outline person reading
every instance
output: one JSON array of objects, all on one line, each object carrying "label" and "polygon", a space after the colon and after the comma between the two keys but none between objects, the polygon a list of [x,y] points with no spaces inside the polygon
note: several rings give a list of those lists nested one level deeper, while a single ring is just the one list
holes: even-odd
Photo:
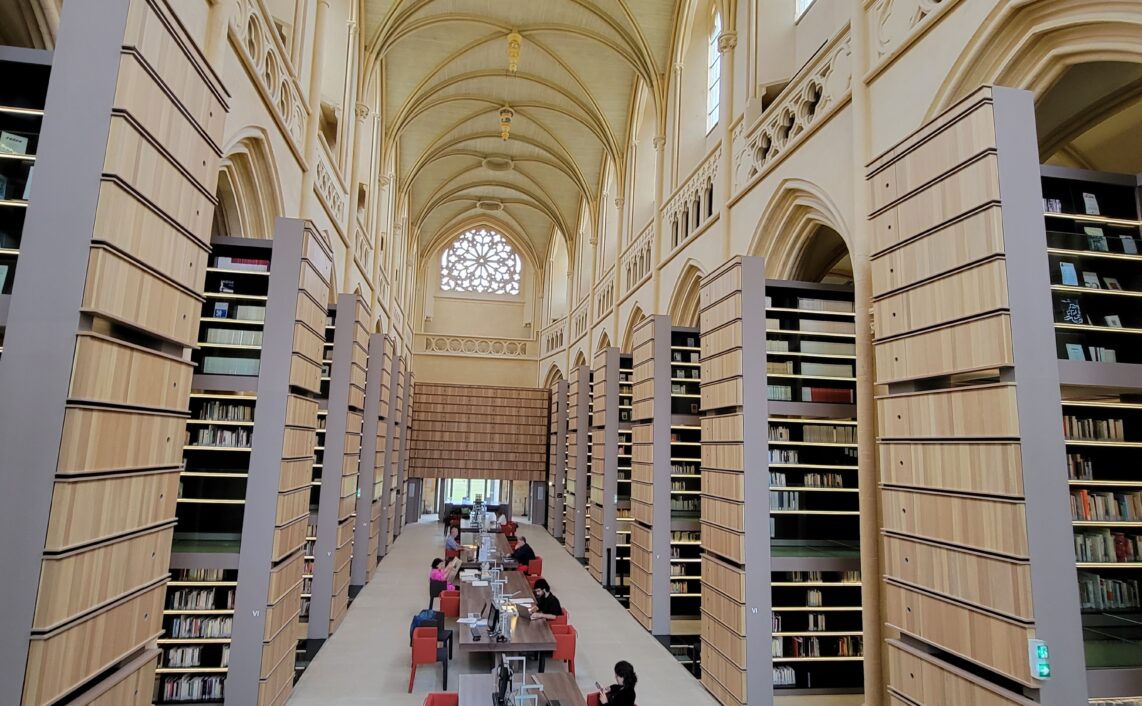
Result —
[{"label": "person reading", "polygon": [[462,546],[459,540],[459,528],[455,527],[450,527],[446,539],[446,551],[451,552],[461,552]]},{"label": "person reading", "polygon": [[527,542],[526,537],[522,536],[518,536],[518,542],[510,557],[522,566],[527,564],[536,558],[536,554]]},{"label": "person reading", "polygon": [[534,590],[536,601],[531,610],[533,619],[555,620],[564,613],[559,600],[552,592],[547,579],[540,578],[535,583]]},{"label": "person reading", "polygon": [[447,590],[452,591],[457,590],[451,582],[455,576],[455,570],[458,570],[459,564],[458,560],[454,560],[451,564],[446,565],[443,559],[439,558],[435,558],[432,563],[429,577],[431,581],[439,581],[447,584]]},{"label": "person reading", "polygon": [[614,666],[615,683],[605,690],[597,681],[595,685],[599,692],[599,702],[608,706],[635,706],[635,686],[637,682],[637,677],[632,665],[626,661],[620,661]]}]

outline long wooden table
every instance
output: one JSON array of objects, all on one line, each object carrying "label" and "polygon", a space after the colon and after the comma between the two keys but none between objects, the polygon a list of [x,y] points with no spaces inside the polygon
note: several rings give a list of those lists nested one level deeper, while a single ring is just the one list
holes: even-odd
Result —
[{"label": "long wooden table", "polygon": [[[499,643],[488,637],[486,628],[478,628],[482,638],[478,641],[473,640],[468,624],[460,624],[456,626],[459,637],[459,649],[463,652],[540,652],[540,671],[543,670],[545,654],[554,651],[556,645],[553,633],[545,620],[528,620],[503,612],[500,619],[508,621],[511,639]],[[474,586],[466,582],[460,582],[460,617],[482,612],[492,599],[491,586]],[[535,598],[525,576],[518,571],[507,571],[502,574],[506,582],[504,590],[505,595],[516,593],[515,598]],[[527,606],[522,606],[520,610],[526,610]]]},{"label": "long wooden table", "polygon": [[[555,672],[540,674],[527,674],[528,683],[540,683],[544,689],[539,695],[539,706],[548,706],[553,701],[558,701],[560,706],[583,706],[585,699],[576,682],[575,676],[567,672]],[[459,706],[491,706],[495,682],[492,674],[466,674],[460,676],[458,690]]]},{"label": "long wooden table", "polygon": [[[478,545],[472,544],[465,544],[462,560],[464,568],[474,568],[480,566],[477,555],[478,549]],[[498,552],[501,562],[512,554],[512,549],[505,535],[501,533],[494,533],[496,551]]]}]

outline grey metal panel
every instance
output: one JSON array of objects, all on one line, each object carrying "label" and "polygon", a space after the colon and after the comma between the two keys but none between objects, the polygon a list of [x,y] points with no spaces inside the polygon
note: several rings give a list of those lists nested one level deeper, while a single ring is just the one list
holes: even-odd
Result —
[{"label": "grey metal panel", "polygon": [[531,517],[528,518],[532,524],[541,525],[546,525],[547,505],[547,488],[546,483],[539,481],[532,481],[530,484],[530,497]]},{"label": "grey metal panel", "polygon": [[416,523],[419,519],[421,503],[421,495],[423,487],[423,479],[419,478],[409,478],[406,483],[405,506],[405,524]]},{"label": "grey metal panel", "polygon": [[355,544],[351,568],[350,586],[364,586],[368,581],[367,573],[371,562],[376,563],[376,556],[369,557],[368,546],[371,532],[373,495],[377,472],[376,463],[377,436],[381,422],[379,415],[384,346],[384,334],[374,333],[369,338],[365,397],[363,437],[361,447],[358,484],[359,492],[356,509]]},{"label": "grey metal panel", "polygon": [[317,532],[314,548],[314,565],[308,629],[308,639],[323,640],[329,636],[329,623],[331,615],[339,519],[340,493],[346,434],[352,430],[347,428],[351,371],[355,331],[356,294],[340,294],[337,299],[337,315],[335,323],[325,436],[324,469],[318,509]]},{"label": "grey metal panel", "polygon": [[1137,388],[1142,386],[1142,364],[1120,363],[1108,363],[1087,361],[1059,360],[1057,364],[1060,385],[1097,388]]},{"label": "grey metal panel", "polygon": [[1033,97],[1030,92],[996,87],[993,93],[1004,239],[1008,259],[1007,276],[1011,312],[1016,400],[1019,418],[1032,588],[1036,635],[1050,646],[1054,678],[1041,684],[1039,701],[1046,706],[1072,706],[1087,702],[1085,664],[1077,580],[1067,486],[1058,366],[1043,364],[1043,356],[1055,350],[1054,330],[1040,178]]},{"label": "grey metal panel", "polygon": [[766,357],[766,299],[765,260],[760,257],[742,257],[741,264],[742,387],[744,495],[744,534],[746,655],[749,667],[745,674],[746,693],[762,704],[773,704],[771,624],[772,608],[772,563],[769,521],[769,476],[767,471],[769,460],[768,433],[769,408]]},{"label": "grey metal panel", "polygon": [[226,704],[241,706],[257,703],[273,541],[285,430],[287,401],[290,391],[289,378],[293,352],[292,344],[301,269],[301,252],[305,223],[296,219],[278,218],[275,227],[260,367],[244,513],[229,667],[226,683]]},{"label": "grey metal panel", "polygon": [[[0,530],[6,538],[6,573],[4,608],[0,613],[0,693],[15,702],[22,693],[27,655],[62,428],[89,255],[129,1],[109,0],[98,3],[70,3],[62,14],[47,94],[36,166],[36,194],[66,195],[67,208],[52,198],[32,199],[27,209],[17,273],[10,303],[4,351],[0,366]],[[17,60],[44,63],[46,54],[19,52]]]},{"label": "grey metal panel", "polygon": [[671,519],[670,498],[672,464],[671,459],[671,369],[670,365],[672,326],[670,317],[666,315],[654,315],[653,366],[652,483],[652,509],[653,525],[660,531],[652,531],[651,582],[651,633],[655,635],[668,635],[671,627],[670,572]]},{"label": "grey metal panel", "polygon": [[222,569],[235,570],[239,568],[239,555],[233,552],[176,552],[171,554],[170,563],[170,569]]},{"label": "grey metal panel", "polygon": [[[53,65],[53,51],[49,50],[20,47],[6,46],[0,45],[0,61],[48,66]],[[62,30],[56,42],[62,42],[64,38]]]}]

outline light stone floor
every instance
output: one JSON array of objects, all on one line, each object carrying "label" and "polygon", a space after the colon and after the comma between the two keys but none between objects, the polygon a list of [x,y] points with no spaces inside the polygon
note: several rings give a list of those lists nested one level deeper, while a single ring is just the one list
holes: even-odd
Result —
[{"label": "light stone floor", "polygon": [[[443,554],[442,526],[436,522],[407,526],[379,567],[376,576],[354,601],[339,631],[326,643],[298,683],[288,705],[292,706],[420,706],[428,692],[441,690],[440,666],[420,666],[412,694],[407,693],[409,666],[408,629],[412,614],[427,606],[427,575],[432,558]],[[576,666],[578,684],[586,692],[596,680],[606,685],[613,681],[613,664],[622,658],[632,662],[640,679],[637,689],[639,706],[718,706],[716,702],[693,677],[602,588],[545,530],[524,524],[520,529],[544,561],[544,573],[579,631]],[[449,688],[455,692],[460,674],[489,671],[490,657],[461,655],[458,649],[450,666]],[[548,661],[548,670],[566,670],[565,663]]]}]

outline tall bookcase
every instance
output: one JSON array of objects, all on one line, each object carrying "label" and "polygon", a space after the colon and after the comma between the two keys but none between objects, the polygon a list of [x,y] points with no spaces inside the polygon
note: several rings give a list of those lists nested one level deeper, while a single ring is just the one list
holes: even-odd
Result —
[{"label": "tall bookcase", "polygon": [[[588,514],[589,518],[590,550],[587,557],[589,571],[595,579],[609,588],[613,588],[616,582],[618,566],[622,563],[625,576],[628,572],[627,559],[618,562],[619,527],[618,516],[619,512],[621,432],[626,431],[629,440],[630,420],[630,357],[622,355],[618,348],[610,347],[601,350],[596,354],[592,374],[592,406],[591,410],[592,452],[592,481]],[[629,483],[623,483],[626,495],[629,510]],[[625,387],[627,395],[620,394]],[[629,457],[625,465],[629,468]]]},{"label": "tall bookcase", "polygon": [[589,431],[590,369],[586,366],[578,366],[571,369],[568,379],[567,448],[566,485],[564,504],[566,510],[564,544],[567,551],[577,559],[585,559],[587,526],[586,509],[589,493]]},{"label": "tall bookcase", "polygon": [[550,387],[549,416],[549,425],[547,515],[547,529],[555,539],[562,541],[564,537],[566,517],[564,501],[566,488],[568,411],[568,385],[566,380],[559,380]]},{"label": "tall bookcase", "polygon": [[357,592],[372,579],[377,566],[380,543],[384,470],[383,461],[385,442],[386,412],[384,408],[385,351],[386,341],[384,334],[374,333],[368,336],[367,367],[356,513],[354,546],[364,550],[354,550],[351,569],[350,596],[355,597]]},{"label": "tall bookcase", "polygon": [[394,353],[393,378],[393,420],[390,432],[388,460],[391,486],[390,509],[386,531],[388,540],[385,546],[390,547],[399,534],[403,516],[401,512],[401,500],[404,490],[401,470],[402,454],[405,443],[404,431],[406,370],[403,356],[397,358]]},{"label": "tall bookcase", "polygon": [[1086,668],[1090,697],[1131,698],[1142,704],[1142,650],[1138,650],[1142,609],[1139,579],[1142,566],[1142,472],[1142,345],[1142,319],[1137,308],[1142,294],[1142,226],[1138,177],[1045,166],[1041,168],[1046,247],[1062,406],[1067,481],[1069,489]]},{"label": "tall bookcase", "polygon": [[68,5],[62,12],[53,53],[0,48],[6,80],[0,92],[0,126],[8,152],[0,160],[0,348],[0,468],[6,469],[0,516],[10,553],[0,634],[0,691],[8,703],[35,705],[76,701],[125,704],[150,704],[161,635],[192,373],[189,353],[196,346],[222,132],[228,111],[226,91],[165,2],[113,0],[105,3]]},{"label": "tall bookcase", "polygon": [[[1068,197],[1042,185],[1031,93],[984,86],[873,161],[868,168],[869,215],[876,382],[884,391],[876,400],[883,543],[881,549],[886,626],[898,634],[885,642],[889,690],[903,700],[922,700],[932,688],[953,689],[969,702],[1023,703],[1025,695],[1046,706],[1081,704],[1090,696],[1113,696],[1119,669],[1096,674],[1084,671],[1084,620],[1102,621],[1102,616],[1082,616],[1073,540],[1088,529],[1072,527],[1066,454],[1083,452],[1063,439],[1064,416],[1106,419],[1127,415],[1128,410],[1062,407],[1061,382],[1090,375],[1088,395],[1114,381],[1122,364],[1050,360],[1051,349],[1065,351],[1075,332],[1091,336],[1087,345],[1115,348],[1099,341],[1129,340],[1129,333],[1054,327],[1052,303],[1075,293],[1051,287],[1063,258],[1099,276],[1098,258],[1082,254],[1088,219],[1047,215],[1052,231],[1071,229],[1064,237],[1044,233],[1044,212],[1083,208],[1082,189],[1075,189],[1068,204],[1054,208],[1043,200]],[[1032,671],[1028,655],[1033,639],[1046,642],[1052,678]],[[1109,227],[1102,233],[1110,251]]]},{"label": "tall bookcase", "polygon": [[320,641],[328,638],[338,627],[348,607],[354,537],[354,530],[365,401],[370,312],[360,295],[341,294],[329,312],[326,327],[326,345],[322,383],[327,415],[324,435],[319,435],[320,475],[315,472],[310,504],[310,524],[317,528],[314,550],[313,580],[308,632],[309,641]]},{"label": "tall bookcase", "polygon": [[[411,433],[413,422],[413,402],[415,387],[415,380],[407,353],[402,356],[402,366],[405,370],[404,383],[404,395],[402,409],[402,420],[403,428],[401,432],[402,443],[400,451],[400,461],[397,481],[400,492],[399,499],[400,508],[398,515],[398,523],[395,528],[395,534],[399,535],[403,525],[419,519],[419,508],[414,508],[410,511],[408,486],[409,482],[409,462]],[[419,493],[416,500],[419,502]]]},{"label": "tall bookcase", "polygon": [[615,526],[615,564],[612,591],[621,604],[629,608],[630,593],[632,513],[631,509],[632,442],[633,437],[632,424],[633,368],[632,355],[620,353],[619,360],[618,420],[618,445],[616,457]]},{"label": "tall bookcase", "polygon": [[392,529],[395,518],[396,495],[395,448],[396,419],[398,406],[397,396],[398,390],[397,381],[399,377],[399,361],[395,354],[395,340],[386,334],[384,344],[384,357],[381,381],[381,406],[383,421],[378,430],[377,445],[377,461],[380,474],[382,478],[380,489],[380,528],[377,555],[378,559],[383,558],[391,546],[393,536]]}]

